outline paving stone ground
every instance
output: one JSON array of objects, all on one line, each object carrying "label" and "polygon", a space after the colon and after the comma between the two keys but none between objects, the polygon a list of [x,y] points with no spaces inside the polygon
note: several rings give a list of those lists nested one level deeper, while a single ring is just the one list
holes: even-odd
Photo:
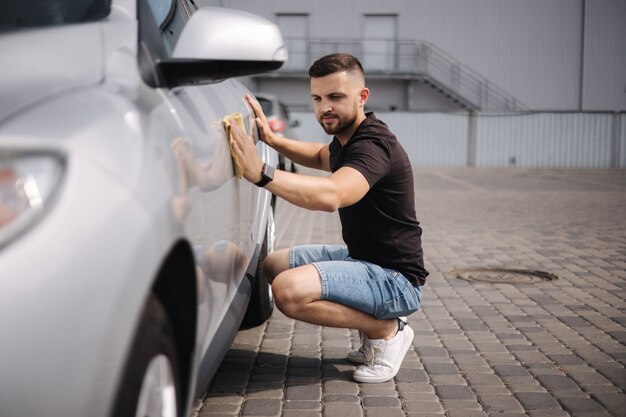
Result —
[{"label": "paving stone ground", "polygon": [[[350,378],[355,367],[344,359],[349,350],[358,346],[357,331],[315,326],[291,320],[276,310],[268,322],[256,328],[240,331],[205,397],[193,414],[198,417],[268,416],[281,417],[454,417],[505,416],[554,417],[578,416],[593,417],[626,415],[626,290],[626,170],[518,170],[468,169],[415,169],[417,213],[424,229],[423,242],[426,265],[431,273],[424,291],[422,309],[408,318],[416,336],[396,379],[382,384],[358,384]],[[278,248],[296,244],[341,242],[338,215],[302,210],[279,200],[276,215]],[[559,280],[528,284],[474,282],[458,279],[452,270],[479,267],[536,270],[557,274]]]}]

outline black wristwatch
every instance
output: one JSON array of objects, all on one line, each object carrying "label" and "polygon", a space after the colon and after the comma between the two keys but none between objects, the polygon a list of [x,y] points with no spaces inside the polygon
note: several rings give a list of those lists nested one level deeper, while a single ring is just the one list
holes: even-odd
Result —
[{"label": "black wristwatch", "polygon": [[262,175],[261,180],[255,183],[255,185],[259,187],[263,187],[273,180],[275,169],[273,166],[264,163],[261,174]]}]

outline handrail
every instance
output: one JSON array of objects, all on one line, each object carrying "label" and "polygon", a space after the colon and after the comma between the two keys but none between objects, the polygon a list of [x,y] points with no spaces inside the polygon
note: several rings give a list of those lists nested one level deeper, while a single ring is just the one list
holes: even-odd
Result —
[{"label": "handrail", "polygon": [[454,96],[467,106],[475,110],[502,111],[526,111],[530,109],[513,96],[432,43],[427,41],[376,39],[330,39],[286,38],[290,59],[276,72],[281,73],[300,73],[307,70],[313,59],[330,53],[343,52],[354,54],[361,60],[368,74],[382,74],[392,76],[402,75],[421,79]]}]

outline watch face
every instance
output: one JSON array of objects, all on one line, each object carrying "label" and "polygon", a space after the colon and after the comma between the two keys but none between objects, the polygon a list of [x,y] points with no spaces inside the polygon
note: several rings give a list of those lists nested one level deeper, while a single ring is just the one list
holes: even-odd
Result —
[{"label": "watch face", "polygon": [[263,172],[263,176],[268,178],[268,180],[273,180],[275,169],[273,166],[269,165],[265,165],[264,168]]}]

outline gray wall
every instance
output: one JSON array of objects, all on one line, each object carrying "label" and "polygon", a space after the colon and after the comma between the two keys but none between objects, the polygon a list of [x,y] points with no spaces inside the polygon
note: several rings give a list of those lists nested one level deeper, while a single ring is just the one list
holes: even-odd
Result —
[{"label": "gray wall", "polygon": [[[415,166],[459,166],[553,168],[626,168],[626,0],[319,0],[312,2],[301,0],[200,0],[199,3],[246,10],[274,21],[278,14],[303,13],[309,16],[308,32],[311,39],[346,39],[346,46],[363,37],[365,14],[397,14],[398,40],[429,41],[523,102],[536,112],[520,114],[492,114],[482,113],[472,116],[427,86],[392,77],[368,77],[368,84],[372,92],[368,107],[390,126],[403,144]],[[321,129],[310,109],[309,83],[305,76],[286,79],[278,74],[246,81],[251,89],[275,94],[292,107],[292,115],[301,122],[296,131],[300,139],[326,142],[330,139]]]},{"label": "gray wall", "polygon": [[[359,39],[363,34],[364,14],[398,14],[398,38],[430,41],[511,94],[534,110],[603,111],[626,111],[626,0],[455,0],[319,0],[315,1],[293,0],[199,0],[198,4],[215,5],[246,10],[273,20],[278,13],[304,13],[309,15],[309,30],[311,38]],[[390,90],[386,89],[381,99],[371,98],[377,108],[383,109],[397,101],[409,99],[399,92],[393,98]],[[281,87],[273,84],[272,93],[282,96]],[[424,108],[418,102],[414,110]],[[302,105],[301,99],[290,104]],[[454,110],[453,106],[441,110]],[[307,82],[299,81],[307,87]]]},{"label": "gray wall", "polygon": [[583,77],[584,81],[583,96],[584,110],[626,110],[626,0],[586,0],[587,9],[585,22],[584,59]]},{"label": "gray wall", "polygon": [[[423,113],[382,112],[375,114],[387,124],[401,142],[414,166],[454,166],[548,168],[626,168],[626,114],[606,113],[550,113],[479,115],[475,116],[475,136],[471,139],[470,128],[470,116],[464,113]],[[311,112],[294,112],[293,117],[301,122],[296,132],[300,140],[328,143],[331,139],[321,128]],[[470,141],[474,142],[476,147],[470,147]]]}]

